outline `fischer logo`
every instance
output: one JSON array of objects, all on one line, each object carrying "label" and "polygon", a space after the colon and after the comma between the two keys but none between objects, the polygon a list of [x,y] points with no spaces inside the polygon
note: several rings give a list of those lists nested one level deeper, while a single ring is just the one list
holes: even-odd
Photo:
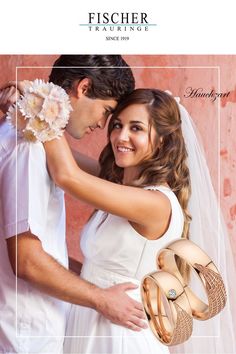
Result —
[{"label": "fischer logo", "polygon": [[128,13],[130,12],[125,12],[117,13],[119,12],[114,12],[110,14],[108,12],[100,13],[96,13],[90,12],[89,15],[89,24],[102,24],[106,25],[108,24],[112,25],[116,24],[130,24],[136,25],[139,24],[148,24],[147,17],[147,13],[143,12],[139,13],[135,12]]},{"label": "fischer logo", "polygon": [[[147,12],[111,12],[113,13],[105,12],[88,12],[87,22],[79,25],[84,27],[91,32],[102,32],[106,35],[105,40],[128,40],[130,39],[129,35],[132,35],[132,32],[145,32],[149,31],[151,27],[158,26],[154,23],[150,23],[149,16]],[[127,34],[129,36],[123,36]],[[117,36],[120,34],[122,36]]]}]

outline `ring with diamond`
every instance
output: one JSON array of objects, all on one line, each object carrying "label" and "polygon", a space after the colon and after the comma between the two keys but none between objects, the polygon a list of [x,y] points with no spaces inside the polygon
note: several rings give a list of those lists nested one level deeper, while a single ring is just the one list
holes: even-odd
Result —
[{"label": "ring with diamond", "polygon": [[[207,254],[198,246],[190,240],[183,239],[179,239],[169,244],[163,249],[161,249],[157,256],[157,266],[162,270],[170,273],[177,277],[183,286],[188,297],[192,312],[193,317],[200,320],[206,320],[212,318],[222,310],[226,303],[226,290],[221,276],[216,266]],[[208,304],[202,301],[191,288],[191,281],[185,282],[179,270],[177,259],[179,258],[185,261],[195,273],[203,286],[207,296]]]},{"label": "ring with diamond", "polygon": [[141,286],[141,295],[145,313],[148,320],[149,326],[157,338],[164,344],[170,346],[182,343],[190,337],[192,333],[192,323],[193,321],[191,308],[185,291],[180,281],[176,277],[169,273],[164,271],[157,271],[148,274],[142,279]]},{"label": "ring with diamond", "polygon": [[170,289],[168,292],[168,294],[169,298],[174,299],[176,298],[177,294],[175,289]]}]

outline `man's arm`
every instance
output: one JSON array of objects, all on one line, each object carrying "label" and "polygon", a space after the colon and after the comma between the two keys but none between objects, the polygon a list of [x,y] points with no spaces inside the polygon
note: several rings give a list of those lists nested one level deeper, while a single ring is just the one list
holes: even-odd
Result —
[{"label": "man's arm", "polygon": [[142,320],[144,317],[141,304],[130,298],[125,292],[137,287],[133,284],[129,283],[117,285],[106,289],[101,289],[90,283],[80,278],[75,274],[62,266],[52,257],[43,250],[41,242],[38,238],[29,232],[25,232],[17,236],[7,239],[7,245],[9,258],[13,271],[19,278],[23,279],[42,291],[61,300],[76,304],[93,308],[99,312],[114,323],[130,328],[137,331],[147,326]]},{"label": "man's arm", "polygon": [[14,274],[20,278],[30,283],[40,290],[61,300],[90,307],[96,307],[96,302],[92,294],[98,290],[95,286],[84,281],[61,265],[52,257],[43,250],[41,242],[38,238],[29,232],[25,232],[16,237],[12,237],[7,240],[9,258]]}]

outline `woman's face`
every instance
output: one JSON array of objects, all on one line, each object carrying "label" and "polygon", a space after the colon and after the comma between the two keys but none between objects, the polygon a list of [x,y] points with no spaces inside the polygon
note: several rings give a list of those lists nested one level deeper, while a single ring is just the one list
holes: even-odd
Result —
[{"label": "woman's face", "polygon": [[110,136],[110,139],[117,166],[122,168],[126,168],[140,165],[143,161],[151,156],[156,136],[156,133],[153,127],[150,128],[148,112],[143,104],[133,104],[123,110],[113,121],[113,129]]}]

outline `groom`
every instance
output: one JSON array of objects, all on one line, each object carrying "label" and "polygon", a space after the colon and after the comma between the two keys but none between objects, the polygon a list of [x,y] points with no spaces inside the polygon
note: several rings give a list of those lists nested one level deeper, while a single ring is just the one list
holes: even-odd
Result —
[{"label": "groom", "polygon": [[[21,138],[15,139],[15,132],[3,117],[0,121],[0,277],[0,353],[61,353],[69,303],[77,304],[93,308],[115,323],[136,330],[147,327],[142,320],[144,317],[141,304],[131,298],[124,292],[137,287],[131,283],[116,285],[107,289],[101,289],[85,281],[67,269],[68,264],[65,236],[65,216],[63,191],[56,186],[48,174],[44,149],[41,143],[28,143]],[[119,100],[134,89],[134,80],[131,70],[120,55],[63,55],[56,60],[48,80],[66,89],[73,108],[66,130],[77,140],[99,128],[104,128],[107,119],[115,108]],[[0,91],[0,109],[6,110],[6,106],[14,99],[13,88]]]}]

